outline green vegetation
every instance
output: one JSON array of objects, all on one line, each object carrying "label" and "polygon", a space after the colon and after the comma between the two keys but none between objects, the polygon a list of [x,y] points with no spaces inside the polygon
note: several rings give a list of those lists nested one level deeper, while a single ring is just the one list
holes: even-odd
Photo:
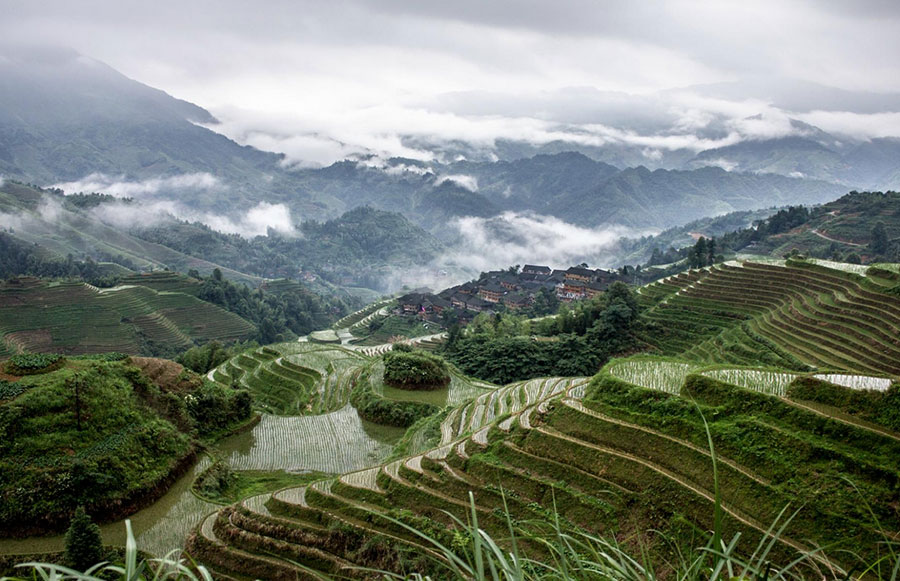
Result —
[{"label": "green vegetation", "polygon": [[898,374],[900,353],[893,338],[900,327],[900,300],[866,277],[827,268],[803,261],[790,261],[782,264],[729,263],[668,278],[641,289],[640,298],[646,309],[646,324],[639,333],[642,339],[661,353],[704,363],[727,363],[745,366],[767,366],[800,371],[815,367],[875,374]]},{"label": "green vegetation", "polygon": [[77,571],[87,571],[90,567],[103,561],[105,556],[99,527],[92,521],[83,508],[79,506],[76,510],[65,536],[65,561]]},{"label": "green vegetation", "polygon": [[484,380],[499,384],[540,376],[579,376],[595,374],[610,356],[639,349],[641,344],[635,337],[643,324],[635,294],[624,283],[616,282],[601,296],[569,306],[565,304],[561,306],[557,316],[533,322],[523,318],[510,315],[479,316],[462,333],[452,330],[442,353],[465,373]]},{"label": "green vegetation", "polygon": [[841,386],[811,377],[799,377],[789,385],[786,395],[789,399],[805,403],[819,404],[834,409],[858,419],[885,427],[895,432],[900,432],[900,383],[893,383],[887,391],[862,390]]},{"label": "green vegetation", "polygon": [[280,471],[233,470],[223,461],[217,460],[198,477],[193,486],[193,490],[204,499],[217,504],[226,505],[234,503],[247,498],[267,493],[271,493],[284,488],[304,485],[328,476],[323,473],[314,471],[302,474],[297,474]]},{"label": "green vegetation", "polygon": [[213,340],[232,341],[247,338],[256,333],[256,328],[249,322],[212,304],[181,292],[159,292],[143,286],[124,286],[100,290],[80,282],[50,282],[31,279],[12,279],[0,284],[0,333],[4,339],[1,347],[9,351],[58,352],[69,354],[101,353],[111,351],[153,355],[172,355],[197,343]]},{"label": "green vegetation", "polygon": [[441,356],[421,351],[414,351],[394,350],[383,355],[384,365],[383,381],[388,385],[402,389],[415,390],[430,390],[437,389],[447,386],[451,380],[450,373],[446,363]]},{"label": "green vegetation", "polygon": [[[435,358],[403,346],[359,347],[292,342],[243,350],[207,372],[219,394],[244,386],[270,411],[253,429],[250,449],[244,439],[222,445],[217,461],[194,482],[194,490],[204,498],[231,505],[204,519],[188,540],[188,549],[218,576],[291,579],[306,567],[335,578],[350,566],[371,568],[404,578],[417,573],[438,578],[481,578],[474,556],[478,554],[524,579],[592,578],[582,568],[607,576],[618,562],[617,578],[681,574],[692,580],[761,573],[765,576],[842,576],[868,568],[862,577],[889,578],[896,561],[887,531],[897,530],[900,439],[892,358],[881,361],[869,353],[892,353],[900,307],[881,283],[855,274],[794,261],[779,264],[725,263],[678,275],[633,292],[619,284],[597,299],[563,307],[556,317],[533,321],[509,315],[478,317],[466,332],[452,331],[448,345],[480,339],[483,350],[501,354],[490,368],[511,374],[540,371],[522,358],[532,344],[549,351],[569,341],[598,346],[597,367],[613,353],[648,350],[652,353],[610,360],[594,377],[540,376],[498,387],[467,379],[448,364],[449,386],[426,393],[393,388],[384,380],[394,359],[401,377],[411,377],[409,362]],[[224,355],[221,346],[191,352],[201,370]],[[145,374],[166,385],[183,386],[187,380],[152,372],[144,361]],[[411,426],[405,434],[369,423]],[[519,342],[522,350],[496,348]],[[788,323],[766,327],[783,315]],[[52,376],[69,368],[16,382]],[[69,359],[67,365],[96,363]]]},{"label": "green vegetation", "polygon": [[5,365],[5,370],[8,374],[21,376],[38,374],[57,369],[62,366],[65,360],[61,355],[55,354],[45,354],[23,353],[12,356],[8,359]]},{"label": "green vegetation", "polygon": [[247,392],[221,388],[194,375],[168,384],[152,382],[142,370],[126,361],[69,360],[63,368],[43,374],[23,377],[14,383],[23,390],[0,404],[0,495],[0,522],[5,535],[51,531],[63,528],[77,507],[84,506],[90,514],[103,521],[120,518],[159,496],[173,479],[192,461],[198,437],[210,437],[248,419],[251,407]]},{"label": "green vegetation", "polygon": [[[344,314],[348,309],[348,303],[337,297],[324,297],[317,295],[301,284],[284,281],[267,283],[253,291],[245,285],[234,283],[224,278],[221,271],[216,268],[210,276],[204,279],[196,272],[191,272],[191,276],[201,281],[195,292],[198,298],[221,307],[255,324],[259,330],[255,339],[262,344],[288,340],[330,324],[334,317]],[[348,299],[350,305],[355,305],[355,301]]]},{"label": "green vegetation", "polygon": [[[376,384],[381,382],[388,359],[386,357],[384,366],[369,366],[360,374],[350,395],[350,402],[355,408],[360,417],[377,424],[405,428],[411,426],[420,420],[434,414],[439,411],[438,407],[432,404],[418,401],[399,401],[386,398],[376,392]],[[412,355],[408,353],[398,353],[393,355]],[[419,357],[415,357],[416,362],[423,359]]]},{"label": "green vegetation", "polygon": [[389,315],[385,317],[374,317],[362,327],[358,326],[351,329],[354,335],[361,338],[353,341],[354,345],[371,346],[380,345],[400,339],[413,338],[437,333],[441,330],[436,324],[423,322],[413,317],[393,315]]}]

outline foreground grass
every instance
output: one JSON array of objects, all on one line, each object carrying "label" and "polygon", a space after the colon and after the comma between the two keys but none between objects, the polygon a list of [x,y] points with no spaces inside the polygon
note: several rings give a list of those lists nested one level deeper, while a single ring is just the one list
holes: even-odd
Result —
[{"label": "foreground grass", "polygon": [[[465,522],[455,518],[458,532],[449,547],[421,531],[395,520],[435,550],[437,571],[433,576],[416,573],[404,576],[387,571],[359,569],[352,572],[352,578],[377,578],[391,580],[430,581],[434,579],[469,581],[654,581],[658,579],[694,581],[833,579],[867,579],[893,581],[900,579],[900,557],[895,543],[886,542],[889,555],[876,562],[846,572],[831,567],[816,550],[800,554],[789,563],[777,564],[769,560],[771,550],[790,523],[792,517],[784,511],[770,528],[767,534],[751,552],[741,546],[739,534],[726,541],[716,530],[708,536],[706,543],[688,552],[676,552],[676,559],[659,561],[648,552],[631,553],[616,541],[581,532],[566,533],[556,520],[549,534],[539,537],[528,535],[528,540],[540,542],[547,550],[549,557],[539,561],[531,559],[520,551],[521,534],[509,519],[508,538],[496,539],[480,528],[473,498],[470,494],[471,509]],[[205,581],[215,579],[213,573],[177,550],[160,559],[142,559],[133,535],[130,522],[126,520],[127,540],[124,560],[120,563],[100,563],[83,572],[52,563],[23,563],[17,566],[23,573],[18,577],[3,577],[0,581],[55,580],[100,581],[154,581],[158,580]],[[330,577],[307,569],[312,579],[341,579],[346,577]]]}]

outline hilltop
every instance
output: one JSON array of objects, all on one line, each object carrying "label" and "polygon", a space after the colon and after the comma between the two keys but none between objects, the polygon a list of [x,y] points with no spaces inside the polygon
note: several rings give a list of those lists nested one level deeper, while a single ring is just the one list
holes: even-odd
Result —
[{"label": "hilltop", "polygon": [[66,526],[76,507],[83,506],[99,521],[117,520],[154,501],[194,462],[199,439],[218,436],[251,419],[250,399],[246,392],[223,389],[171,362],[142,359],[131,360],[120,354],[107,354],[96,358],[54,359],[52,364],[28,369],[24,378],[11,374],[10,363],[28,365],[41,358],[30,356],[13,357],[5,367],[7,372],[0,388],[0,427],[5,435],[0,444],[0,464],[4,476],[0,482],[0,520],[4,537],[58,531]]}]

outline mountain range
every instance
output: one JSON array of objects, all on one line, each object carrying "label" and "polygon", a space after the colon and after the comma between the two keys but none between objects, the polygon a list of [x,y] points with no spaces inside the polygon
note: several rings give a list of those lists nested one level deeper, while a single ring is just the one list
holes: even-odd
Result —
[{"label": "mountain range", "polygon": [[[106,212],[93,212],[93,227],[112,226],[142,240],[141,232],[153,228],[157,238],[178,240],[178,220],[205,224],[214,230],[251,238],[273,232],[297,236],[301,222],[331,220],[361,206],[400,214],[453,248],[461,242],[460,220],[468,217],[502,220],[511,213],[544,216],[584,228],[626,227],[638,232],[665,229],[705,217],[788,204],[819,204],[835,199],[853,187],[900,187],[900,139],[849,140],[837,137],[801,121],[791,119],[792,135],[742,141],[697,152],[677,149],[637,154],[634,145],[610,143],[600,146],[558,142],[538,146],[497,139],[488,157],[460,143],[470,158],[436,147],[432,161],[362,155],[319,168],[291,166],[284,155],[242,145],[215,130],[222,128],[209,111],[128,78],[104,64],[70,51],[45,49],[4,54],[0,61],[0,176],[76,193],[104,192],[126,201],[105,203]],[[841,102],[859,94],[819,91],[816,103]],[[883,110],[891,96],[861,100]],[[38,227],[29,239],[51,240],[50,231]],[[633,112],[634,125],[646,129],[654,123]],[[727,94],[733,86],[706,87],[710,93]],[[718,130],[715,123],[704,129],[711,137]],[[428,254],[437,253],[435,243],[427,242]],[[27,226],[20,225],[20,234],[28,240]],[[161,237],[160,228],[176,229]]]}]

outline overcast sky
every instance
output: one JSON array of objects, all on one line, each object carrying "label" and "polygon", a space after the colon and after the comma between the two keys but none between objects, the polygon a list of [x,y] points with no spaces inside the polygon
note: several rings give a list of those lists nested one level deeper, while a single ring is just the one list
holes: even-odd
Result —
[{"label": "overcast sky", "polygon": [[[900,92],[900,2],[893,0],[830,0],[611,2],[595,0],[382,0],[273,0],[269,1],[195,0],[136,2],[128,0],[0,0],[0,37],[8,41],[64,45],[109,64],[130,77],[207,108],[225,122],[222,130],[244,142],[289,153],[293,159],[324,163],[358,150],[422,156],[400,144],[399,134],[424,135],[488,142],[497,137],[529,135],[537,141],[554,138],[552,122],[583,125],[589,134],[609,135],[610,110],[639,107],[652,112],[631,120],[638,135],[647,122],[654,137],[678,138],[671,147],[694,140],[736,138],[789,130],[782,106],[772,108],[772,95],[759,94],[718,99],[696,94],[659,97],[658,91],[698,84],[765,78],[762,86],[778,87],[771,79],[798,79],[850,90]],[[863,136],[900,135],[900,106],[858,112],[793,106],[792,115],[831,130],[858,132]],[[716,115],[738,120],[714,135],[701,134]],[[764,115],[765,127],[745,128],[741,120],[756,114]],[[664,142],[651,142],[647,147],[670,147]],[[659,136],[658,115],[667,126]]]}]

